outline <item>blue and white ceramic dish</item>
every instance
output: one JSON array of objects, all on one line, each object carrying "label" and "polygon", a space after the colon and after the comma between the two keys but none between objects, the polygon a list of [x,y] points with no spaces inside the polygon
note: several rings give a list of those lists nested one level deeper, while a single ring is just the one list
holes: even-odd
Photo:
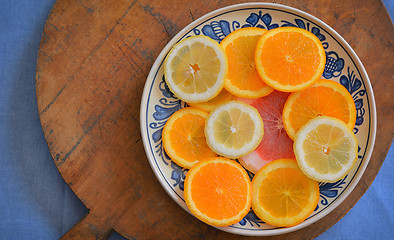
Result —
[{"label": "blue and white ceramic dish", "polygon": [[340,83],[347,88],[353,97],[357,111],[357,118],[354,132],[359,142],[359,155],[355,167],[344,179],[334,183],[320,183],[320,198],[317,208],[304,222],[296,226],[288,228],[277,228],[264,223],[251,211],[238,223],[228,227],[220,227],[219,229],[229,232],[242,235],[269,236],[291,232],[305,227],[317,221],[333,210],[347,197],[357,184],[368,164],[373,148],[376,132],[376,108],[372,88],[364,67],[355,53],[342,37],[326,24],[320,20],[302,11],[282,5],[267,3],[247,3],[226,7],[212,12],[191,23],[174,37],[161,52],[154,64],[146,81],[141,103],[140,122],[142,138],[148,159],[157,178],[169,195],[184,209],[188,211],[183,195],[185,175],[187,171],[181,168],[171,161],[164,151],[161,138],[162,129],[170,115],[185,105],[170,92],[164,81],[163,64],[165,57],[175,43],[184,38],[195,35],[206,35],[219,42],[231,32],[237,29],[251,26],[269,29],[285,26],[292,26],[306,29],[316,35],[321,41],[325,50],[327,59],[323,77]]}]

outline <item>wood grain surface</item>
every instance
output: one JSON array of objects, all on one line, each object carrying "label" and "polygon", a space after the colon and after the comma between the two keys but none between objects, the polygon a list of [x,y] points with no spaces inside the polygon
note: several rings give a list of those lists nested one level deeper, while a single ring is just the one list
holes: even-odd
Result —
[{"label": "wood grain surface", "polygon": [[[213,10],[241,2],[232,0],[225,1],[139,0],[90,0],[57,0],[47,20],[39,49],[36,80],[38,108],[43,130],[54,161],[64,179],[89,210],[89,214],[68,232],[62,239],[106,239],[114,230],[130,239],[245,239],[249,238],[223,232],[201,222],[182,209],[169,197],[156,178],[146,158],[140,134],[139,120],[140,102],[145,81],[154,61],[168,41],[179,31],[194,20]],[[362,196],[373,181],[383,162],[393,139],[393,114],[392,93],[386,89],[393,89],[394,49],[393,45],[394,28],[382,3],[377,0],[323,0],[297,0],[291,1],[283,0],[274,2],[294,7],[318,17],[338,32],[353,48],[365,66],[375,93],[378,117],[378,128],[375,147],[369,164],[360,182],[347,199],[331,213],[313,225],[293,233],[273,237],[269,239],[310,239],[316,237],[341,219]]]}]

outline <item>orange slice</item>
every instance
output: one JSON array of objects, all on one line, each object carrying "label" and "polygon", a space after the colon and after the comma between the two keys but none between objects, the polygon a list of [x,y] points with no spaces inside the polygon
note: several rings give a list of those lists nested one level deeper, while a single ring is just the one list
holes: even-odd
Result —
[{"label": "orange slice", "polygon": [[216,97],[210,100],[205,102],[193,103],[187,103],[192,107],[194,107],[199,108],[205,111],[209,112],[216,108],[218,106],[222,104],[235,98],[232,94],[231,94],[225,89],[223,89]]},{"label": "orange slice", "polygon": [[281,27],[267,31],[258,41],[255,54],[256,67],[261,78],[271,87],[280,91],[289,92],[299,91],[308,87],[321,77],[325,67],[326,57],[323,47],[319,39],[312,33],[306,30],[294,27]]},{"label": "orange slice", "polygon": [[274,90],[266,84],[260,77],[255,66],[255,51],[258,40],[267,30],[261,28],[249,27],[247,28],[242,28],[234,31],[224,38],[220,44],[224,49],[228,58],[229,67],[224,87],[235,96],[247,98],[258,98],[267,95]]},{"label": "orange slice", "polygon": [[198,162],[195,166],[188,171],[185,181],[184,193],[185,201],[190,211],[199,219],[204,222],[213,226],[228,226],[237,223],[243,219],[250,210],[252,195],[251,183],[247,173],[243,167],[238,163],[232,160],[221,157],[216,157]]},{"label": "orange slice", "polygon": [[168,120],[163,129],[162,135],[163,145],[166,152],[171,159],[180,166],[186,168],[190,168],[200,160],[210,157],[217,156],[217,154],[212,151],[207,144],[204,133],[205,121],[208,113],[196,108],[187,107],[176,111]]},{"label": "orange slice", "polygon": [[252,207],[256,215],[262,220],[271,225],[281,227],[288,227],[296,225],[304,221],[314,210],[318,204],[319,196],[319,187],[318,182],[311,179],[304,175],[298,166],[297,161],[290,159],[279,159],[271,162],[261,168],[254,177],[252,183],[253,192]]},{"label": "orange slice", "polygon": [[345,87],[338,83],[330,80],[320,79],[314,85],[307,89],[299,92],[292,93],[286,101],[283,111],[283,121],[286,131],[290,138],[294,140],[295,135],[300,128],[310,120],[318,116],[328,116],[337,118],[345,122],[350,130],[353,130],[356,120],[356,109],[354,101],[352,97]]}]

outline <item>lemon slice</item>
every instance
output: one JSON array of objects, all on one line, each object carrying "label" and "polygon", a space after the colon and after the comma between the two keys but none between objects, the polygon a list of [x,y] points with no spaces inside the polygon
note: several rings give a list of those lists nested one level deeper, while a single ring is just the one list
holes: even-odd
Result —
[{"label": "lemon slice", "polygon": [[169,53],[165,60],[164,67],[165,80],[171,91],[180,99],[188,103],[205,102],[217,96],[223,88],[228,68],[228,61],[225,53],[223,49],[218,43],[206,36],[194,36],[185,39],[176,44]]},{"label": "lemon slice", "polygon": [[236,159],[249,153],[255,149],[261,141],[264,133],[263,122],[257,110],[253,107],[240,101],[232,100],[221,105],[212,111],[211,111],[206,120],[205,129],[205,134],[207,141],[207,143],[213,151],[222,156],[229,158]]},{"label": "lemon slice", "polygon": [[300,129],[295,136],[294,149],[297,161],[302,171],[309,177],[315,180],[325,182],[334,182],[343,178],[351,169],[354,165],[357,159],[358,145],[357,140],[354,134],[347,126],[344,122],[332,117],[321,116],[311,120]]}]

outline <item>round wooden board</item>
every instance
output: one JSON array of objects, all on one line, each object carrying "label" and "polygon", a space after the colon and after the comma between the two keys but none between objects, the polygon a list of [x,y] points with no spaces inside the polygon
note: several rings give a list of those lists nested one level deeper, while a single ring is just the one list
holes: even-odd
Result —
[{"label": "round wooden board", "polygon": [[[249,238],[223,232],[201,222],[179,207],[167,194],[158,182],[146,158],[140,134],[139,119],[140,101],[146,78],[154,61],[168,41],[179,31],[195,19],[213,10],[241,2],[232,0],[226,1],[185,1],[135,0],[79,1],[57,0],[47,20],[39,49],[36,80],[38,108],[43,129],[54,161],[64,179],[89,210],[89,214],[65,235],[64,239],[104,239],[114,230],[130,239],[240,239]],[[375,94],[378,116],[378,128],[375,148],[367,169],[358,185],[347,199],[336,209],[317,223],[296,232],[270,238],[274,239],[289,238],[314,238],[326,230],[343,217],[365,192],[375,178],[390,147],[393,136],[393,107],[390,89],[394,66],[393,25],[382,3],[378,0],[310,1],[305,0],[293,1],[274,1],[275,2],[297,8],[318,17],[332,27],[347,40],[362,61],[369,75]]]}]

